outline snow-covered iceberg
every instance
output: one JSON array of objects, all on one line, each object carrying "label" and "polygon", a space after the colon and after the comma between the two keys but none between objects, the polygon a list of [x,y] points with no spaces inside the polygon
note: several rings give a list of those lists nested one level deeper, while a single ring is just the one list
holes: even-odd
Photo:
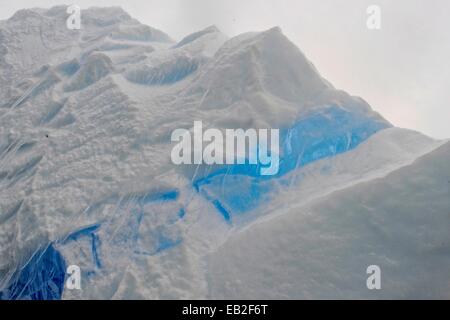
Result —
[{"label": "snow-covered iceberg", "polygon": [[[427,297],[448,298],[448,288],[443,284],[448,274],[449,185],[448,145],[412,131],[394,127],[361,99],[334,88],[292,42],[277,28],[229,38],[213,26],[192,34],[176,43],[162,31],[143,25],[119,8],[93,8],[82,11],[83,27],[79,30],[66,29],[66,7],[22,10],[0,24],[0,223],[0,299],[103,299],[300,298],[418,298]],[[209,128],[280,128],[280,163],[278,175],[261,176],[257,165],[197,165],[175,166],[170,160],[172,130],[179,128],[190,129],[198,119]],[[386,290],[375,294],[365,288],[366,266],[378,263],[386,272]],[[67,266],[78,265],[82,272],[82,290],[66,289]],[[428,292],[417,290],[425,285]]]}]

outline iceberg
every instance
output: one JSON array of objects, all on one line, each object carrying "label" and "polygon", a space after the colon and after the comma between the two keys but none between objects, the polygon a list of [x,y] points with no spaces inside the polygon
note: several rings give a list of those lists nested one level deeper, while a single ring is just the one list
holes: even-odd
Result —
[{"label": "iceberg", "polygon": [[[71,31],[65,27],[66,5],[45,9],[23,9],[0,24],[0,166],[0,299],[136,299],[355,298],[447,298],[449,210],[448,184],[449,178],[448,141],[438,141],[417,132],[394,127],[360,98],[334,88],[278,27],[228,38],[214,26],[195,32],[176,42],[164,32],[138,22],[120,8],[90,8],[82,11],[83,29]],[[273,175],[261,174],[261,164],[253,164],[248,155],[242,163],[176,165],[171,160],[171,133],[180,128],[190,130],[194,121],[202,121],[206,130],[279,129],[279,171]],[[372,295],[364,288],[367,265],[377,263],[391,275],[382,291]],[[66,287],[67,267],[75,265],[81,269],[81,290]],[[411,278],[403,271],[411,265]]]}]

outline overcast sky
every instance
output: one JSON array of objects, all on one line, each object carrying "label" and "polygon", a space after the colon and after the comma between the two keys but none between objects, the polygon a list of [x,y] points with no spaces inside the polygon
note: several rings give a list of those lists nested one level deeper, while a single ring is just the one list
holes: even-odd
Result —
[{"label": "overcast sky", "polygon": [[[77,0],[73,2],[83,8],[91,6],[121,6],[134,17],[144,23],[162,30],[177,41],[188,34],[214,24],[230,37],[243,32],[263,30],[279,25],[283,31],[308,57],[325,77],[338,88],[362,97],[394,125],[414,129],[436,138],[450,138],[450,0],[229,0]],[[71,4],[71,1],[45,0],[0,0],[0,19],[7,19],[18,9],[30,7],[48,7],[59,4]],[[381,9],[381,30],[368,30],[366,8],[372,4],[379,5]]]}]

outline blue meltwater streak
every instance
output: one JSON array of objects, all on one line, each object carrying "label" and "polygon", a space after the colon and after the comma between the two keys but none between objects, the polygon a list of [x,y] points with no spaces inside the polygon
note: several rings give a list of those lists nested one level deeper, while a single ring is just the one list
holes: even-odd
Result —
[{"label": "blue meltwater streak", "polygon": [[193,187],[216,207],[226,221],[231,222],[233,214],[242,214],[259,206],[272,191],[271,180],[281,177],[291,171],[321,159],[334,156],[353,149],[376,132],[390,126],[386,121],[374,118],[362,113],[348,111],[336,106],[332,106],[319,113],[314,114],[299,120],[292,127],[280,129],[280,160],[278,173],[274,175],[261,175],[259,165],[244,164],[240,165],[228,165],[213,172],[201,178],[194,180]]}]

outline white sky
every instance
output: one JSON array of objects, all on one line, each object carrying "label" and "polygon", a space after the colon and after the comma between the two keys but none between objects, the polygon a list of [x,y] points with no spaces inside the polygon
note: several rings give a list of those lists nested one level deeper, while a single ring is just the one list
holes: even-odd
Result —
[{"label": "white sky", "polygon": [[[450,0],[233,0],[77,0],[73,2],[83,8],[91,6],[121,6],[131,15],[146,24],[161,29],[177,41],[188,34],[214,24],[230,37],[243,32],[263,30],[279,25],[285,34],[300,48],[315,65],[323,76],[338,88],[362,97],[394,125],[414,129],[436,138],[450,138],[450,6]],[[70,0],[66,1],[50,0],[0,0],[0,19],[7,19],[18,9],[32,7],[49,7],[59,4],[71,4]],[[369,31],[366,26],[366,8],[372,4],[380,5],[382,12],[382,29]]]}]

